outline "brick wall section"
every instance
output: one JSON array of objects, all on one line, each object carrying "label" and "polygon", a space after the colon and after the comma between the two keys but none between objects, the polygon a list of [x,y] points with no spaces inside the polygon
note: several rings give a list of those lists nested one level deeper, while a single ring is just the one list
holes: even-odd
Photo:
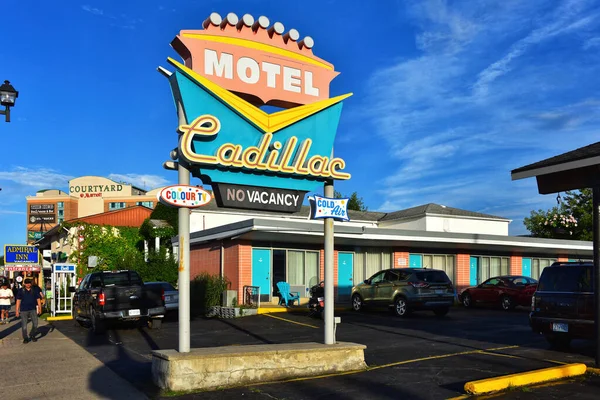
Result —
[{"label": "brick wall section", "polygon": [[239,272],[238,279],[238,298],[243,298],[243,286],[252,286],[252,247],[250,242],[246,242],[240,241],[238,244],[238,263],[239,267],[238,274]]},{"label": "brick wall section", "polygon": [[457,254],[456,262],[457,274],[457,278],[455,284],[457,291],[458,291],[470,285],[470,254]]},{"label": "brick wall section", "polygon": [[239,278],[238,257],[239,248],[238,243],[234,242],[226,242],[224,245],[224,276],[228,279],[230,283],[229,290],[234,290],[238,291],[238,300],[240,295],[239,290]]},{"label": "brick wall section", "polygon": [[393,254],[393,263],[392,268],[401,268],[408,267],[409,265],[409,253],[408,251],[400,250],[395,250]]},{"label": "brick wall section", "polygon": [[190,247],[190,278],[192,280],[202,272],[208,272],[209,274],[218,275],[220,274],[220,247],[216,246],[212,246],[209,244],[203,244],[199,245],[195,245]]},{"label": "brick wall section", "polygon": [[522,275],[522,257],[520,256],[511,256],[510,259],[510,272],[508,272],[512,275]]}]

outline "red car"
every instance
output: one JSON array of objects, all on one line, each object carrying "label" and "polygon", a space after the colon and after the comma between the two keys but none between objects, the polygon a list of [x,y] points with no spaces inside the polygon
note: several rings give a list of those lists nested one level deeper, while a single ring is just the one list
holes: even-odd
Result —
[{"label": "red car", "polygon": [[522,276],[500,276],[489,279],[477,286],[467,288],[461,291],[459,295],[459,301],[467,308],[471,308],[478,304],[499,305],[505,310],[510,310],[520,305],[530,307],[532,296],[536,290],[538,282],[534,279]]}]

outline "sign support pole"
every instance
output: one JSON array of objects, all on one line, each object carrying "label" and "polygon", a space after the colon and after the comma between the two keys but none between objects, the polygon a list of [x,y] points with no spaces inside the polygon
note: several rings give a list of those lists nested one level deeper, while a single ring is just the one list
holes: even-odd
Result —
[{"label": "sign support pole", "polygon": [[[593,244],[594,280],[593,284],[594,288],[595,318],[595,336],[597,344],[600,337],[600,186],[595,186],[592,188],[593,200]],[[600,344],[596,345],[595,358],[595,363],[596,367],[600,367]]]},{"label": "sign support pole", "polygon": [[[190,209],[182,207],[178,209],[179,264],[178,273],[178,281],[179,301],[178,314],[179,353],[186,353],[190,351],[190,247],[189,243],[190,233]],[[178,185],[190,185],[190,173],[180,156],[178,164]],[[178,116],[179,126],[183,125],[187,123],[182,105],[178,102]]]},{"label": "sign support pole", "polygon": [[[325,286],[324,297],[324,344],[335,344],[334,329],[334,244],[334,218],[324,218],[324,282]],[[324,197],[334,198],[334,190],[333,181],[327,181],[324,185]]]}]

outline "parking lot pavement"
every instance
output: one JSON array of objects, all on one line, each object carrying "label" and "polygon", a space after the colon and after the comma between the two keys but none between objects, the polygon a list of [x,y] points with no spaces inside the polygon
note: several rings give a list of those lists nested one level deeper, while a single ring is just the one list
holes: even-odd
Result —
[{"label": "parking lot pavement", "polygon": [[[360,398],[383,399],[403,397],[413,399],[445,399],[463,394],[464,382],[547,367],[561,363],[581,362],[592,365],[594,351],[592,343],[575,341],[571,350],[564,352],[550,350],[543,338],[532,333],[528,326],[526,309],[519,309],[509,312],[492,309],[480,309],[468,310],[458,307],[441,319],[425,311],[400,320],[386,310],[373,310],[364,313],[340,312],[342,322],[337,329],[337,340],[366,344],[365,358],[370,370],[357,373],[295,380],[290,382],[263,384],[241,388],[201,393],[202,399],[225,399],[232,398],[263,399],[267,397],[293,399],[333,398],[348,399]],[[161,397],[159,391],[152,383],[150,373],[151,362],[150,351],[154,349],[178,348],[177,322],[173,320],[164,323],[160,331],[123,325],[109,331],[105,336],[96,337],[72,321],[55,322],[55,327],[85,348],[111,369],[153,398]],[[289,314],[261,315],[228,320],[208,319],[196,319],[191,322],[191,348],[233,345],[323,341],[323,321],[300,314]],[[594,384],[594,380],[572,383],[587,387]],[[195,398],[199,395],[185,395],[180,398]],[[530,394],[525,392],[511,393],[511,395]]]}]

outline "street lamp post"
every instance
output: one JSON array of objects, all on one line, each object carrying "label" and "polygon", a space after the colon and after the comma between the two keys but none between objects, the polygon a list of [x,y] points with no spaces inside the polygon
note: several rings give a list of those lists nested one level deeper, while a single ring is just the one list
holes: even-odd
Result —
[{"label": "street lamp post", "polygon": [[14,106],[17,96],[18,98],[18,93],[10,83],[8,80],[5,80],[3,84],[0,87],[0,104],[5,107],[5,110],[0,110],[0,115],[5,115],[5,121],[10,123],[10,107]]}]

